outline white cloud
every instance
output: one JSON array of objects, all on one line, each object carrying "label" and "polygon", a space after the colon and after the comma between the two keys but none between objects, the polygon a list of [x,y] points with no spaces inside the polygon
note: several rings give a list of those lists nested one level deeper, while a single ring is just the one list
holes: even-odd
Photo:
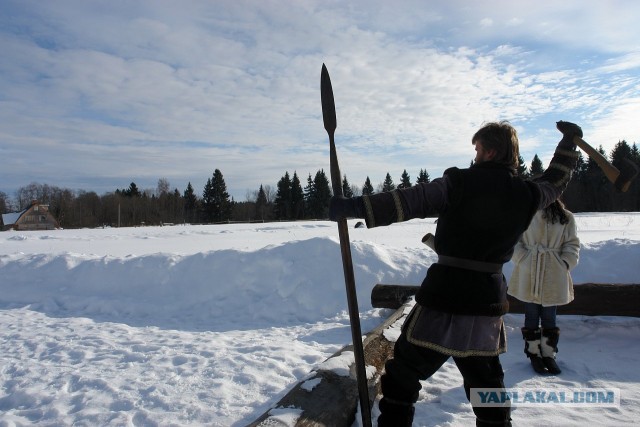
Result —
[{"label": "white cloud", "polygon": [[488,18],[484,18],[479,21],[480,27],[487,28],[492,27],[494,23],[492,19]]},{"label": "white cloud", "polygon": [[[635,122],[638,96],[638,50],[629,41],[638,30],[632,25],[623,33],[607,24],[595,25],[606,11],[596,2],[539,3],[527,9],[515,2],[472,3],[459,1],[426,5],[423,1],[377,2],[307,2],[208,1],[111,3],[101,6],[81,1],[41,2],[7,2],[10,12],[0,19],[0,47],[5,57],[0,66],[0,135],[3,145],[0,167],[4,175],[0,190],[9,192],[33,180],[27,164],[40,163],[43,182],[75,188],[104,176],[104,191],[126,186],[133,180],[142,188],[155,185],[159,177],[168,177],[181,191],[190,180],[198,192],[215,168],[219,168],[237,197],[262,184],[274,185],[286,170],[304,176],[328,165],[328,144],[321,120],[319,85],[321,64],[326,63],[332,78],[338,118],[336,138],[342,169],[359,186],[367,175],[376,183],[388,172],[397,178],[405,168],[414,178],[423,167],[435,178],[448,166],[466,167],[474,154],[469,138],[484,121],[509,119],[526,138],[526,161],[536,148],[543,157],[555,147],[554,121],[572,118],[596,136],[599,128],[634,142],[640,133]],[[623,24],[632,12],[619,10],[616,16]]]}]

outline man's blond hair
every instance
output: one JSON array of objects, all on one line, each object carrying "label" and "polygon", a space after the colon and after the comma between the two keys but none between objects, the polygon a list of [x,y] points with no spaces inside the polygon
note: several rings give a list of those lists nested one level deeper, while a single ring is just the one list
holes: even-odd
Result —
[{"label": "man's blond hair", "polygon": [[488,123],[482,126],[472,137],[472,144],[476,144],[479,140],[485,150],[495,150],[496,154],[491,161],[510,166],[515,172],[519,165],[519,143],[517,133],[514,127],[506,121]]}]

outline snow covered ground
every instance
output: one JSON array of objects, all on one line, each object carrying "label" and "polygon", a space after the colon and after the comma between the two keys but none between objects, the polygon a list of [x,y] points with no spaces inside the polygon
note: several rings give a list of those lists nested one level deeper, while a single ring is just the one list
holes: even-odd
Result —
[{"label": "snow covered ground", "polygon": [[[256,419],[319,364],[351,340],[336,224],[328,222],[213,225],[0,233],[0,426],[38,425],[49,426],[167,426],[190,425],[243,426]],[[611,388],[621,390],[619,407],[572,407],[548,404],[537,407],[514,407],[514,425],[633,425],[640,415],[640,318],[561,316],[558,323],[562,330],[558,357],[563,373],[556,377],[534,375],[522,350],[521,315],[506,315],[510,351],[501,357],[508,387],[522,389],[561,389]],[[419,242],[424,233],[435,230],[434,220],[428,218],[372,230],[356,229],[349,223],[363,332],[374,329],[392,310],[370,308],[370,292],[376,283],[419,284],[435,255]],[[575,283],[640,283],[640,213],[577,214],[582,258],[573,275]],[[424,384],[416,410],[415,426],[473,425],[474,419],[455,365],[451,361]]]}]

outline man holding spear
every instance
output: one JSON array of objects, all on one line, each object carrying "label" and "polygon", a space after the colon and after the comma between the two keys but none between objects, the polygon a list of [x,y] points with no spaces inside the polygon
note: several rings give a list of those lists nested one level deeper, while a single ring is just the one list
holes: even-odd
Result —
[{"label": "man holding spear", "polygon": [[[378,426],[411,426],[421,381],[430,377],[452,356],[462,375],[467,399],[474,388],[504,388],[504,374],[498,355],[506,351],[506,338],[502,317],[508,310],[506,291],[507,284],[502,272],[502,265],[509,261],[519,237],[527,228],[536,211],[549,205],[560,196],[569,182],[578,157],[573,137],[583,137],[580,127],[572,123],[559,121],[556,126],[563,136],[545,173],[534,181],[524,180],[516,174],[519,156],[519,143],[515,129],[508,122],[488,123],[475,133],[471,140],[476,152],[474,164],[466,169],[451,168],[444,171],[443,177],[405,189],[348,199],[338,194],[331,199],[330,218],[336,222],[348,217],[364,218],[368,228],[424,217],[435,209],[439,214],[434,244],[439,259],[429,269],[416,298],[416,305],[404,324],[402,333],[395,345],[394,358],[387,361],[381,383],[383,396],[379,404]],[[510,407],[473,407],[477,426],[511,426]]]}]

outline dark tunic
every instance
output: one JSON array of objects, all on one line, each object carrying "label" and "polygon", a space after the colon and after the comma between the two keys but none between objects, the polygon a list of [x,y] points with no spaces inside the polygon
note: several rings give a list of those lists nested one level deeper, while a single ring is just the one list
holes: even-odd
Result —
[{"label": "dark tunic", "polygon": [[363,197],[366,224],[369,228],[426,216],[435,211],[439,214],[435,237],[435,249],[438,254],[461,261],[468,261],[498,265],[498,272],[485,272],[438,262],[430,267],[416,297],[417,303],[404,328],[410,342],[453,356],[494,355],[507,351],[502,315],[508,311],[506,292],[507,282],[499,267],[510,259],[519,237],[527,228],[536,211],[548,205],[561,194],[569,180],[575,155],[561,150],[551,162],[549,169],[538,182],[527,181],[515,175],[510,168],[491,162],[483,162],[466,169],[450,168],[441,178],[409,188]]}]

